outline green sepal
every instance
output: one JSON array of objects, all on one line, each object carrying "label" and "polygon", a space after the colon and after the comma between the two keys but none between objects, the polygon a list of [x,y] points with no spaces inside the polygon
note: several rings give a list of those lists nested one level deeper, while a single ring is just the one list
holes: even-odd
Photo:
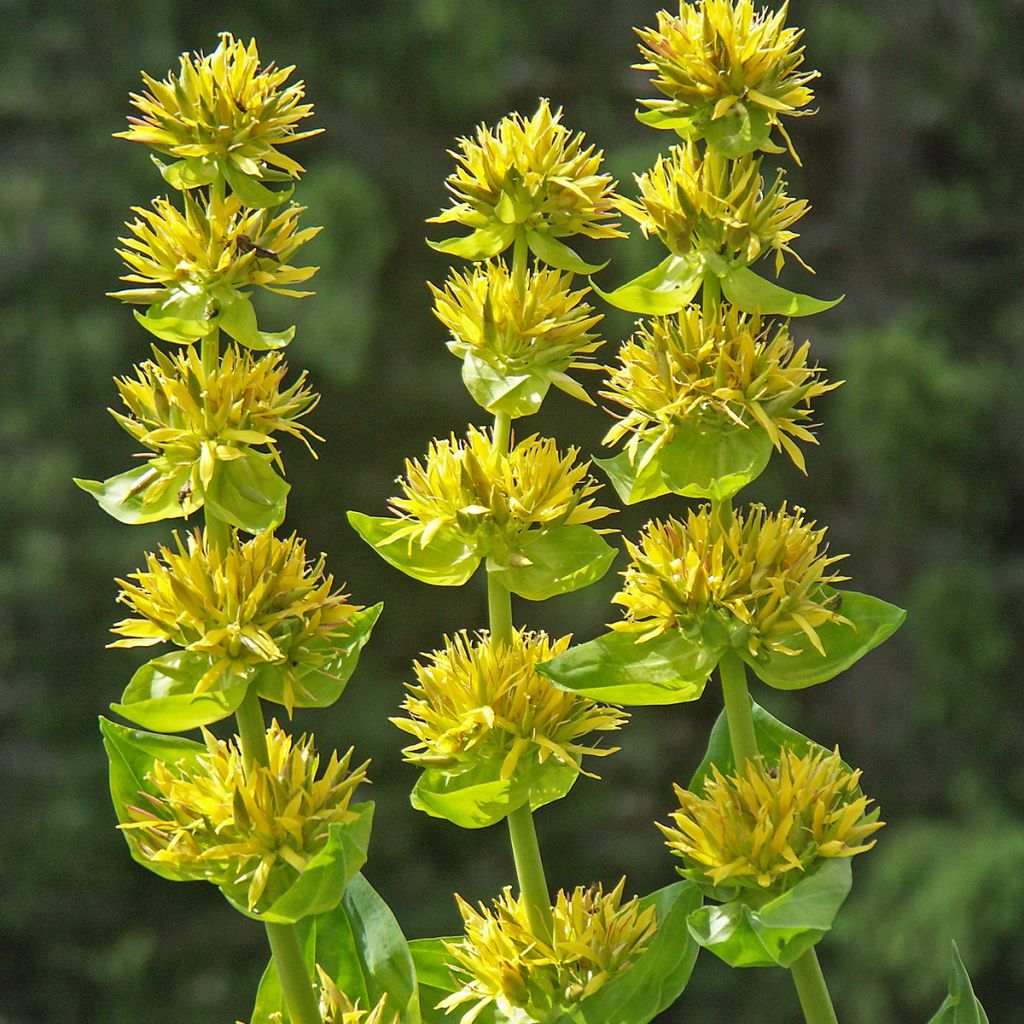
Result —
[{"label": "green sepal", "polygon": [[462,828],[473,829],[486,827],[501,821],[510,813],[527,804],[534,810],[565,796],[576,782],[580,771],[578,765],[567,765],[552,756],[542,763],[532,759],[527,765],[521,761],[509,779],[501,778],[503,755],[489,761],[483,761],[469,770],[456,773],[442,768],[426,768],[409,796],[413,807],[433,817],[443,818]]},{"label": "green sepal", "polygon": [[733,967],[790,967],[826,934],[848,894],[852,884],[852,870],[849,858],[830,858],[783,894],[755,909],[738,899],[719,905],[707,905],[693,912],[688,919],[690,933],[696,942]]},{"label": "green sepal", "polygon": [[529,249],[537,258],[550,266],[560,270],[583,275],[596,273],[607,266],[607,262],[600,264],[590,264],[581,259],[572,248],[559,241],[546,231],[535,229],[527,230],[526,238]]},{"label": "green sepal", "polygon": [[211,333],[217,326],[216,320],[189,319],[167,315],[161,315],[159,306],[150,306],[145,313],[135,310],[133,314],[137,322],[158,339],[173,343],[189,345]]},{"label": "green sepal", "polygon": [[764,107],[735,104],[725,116],[704,124],[701,133],[711,147],[730,159],[736,159],[770,145],[771,119],[769,112]]},{"label": "green sepal", "polygon": [[251,919],[278,924],[293,924],[306,917],[323,914],[337,906],[347,885],[366,862],[374,809],[372,802],[351,805],[350,810],[358,816],[350,822],[331,824],[328,829],[328,838],[322,850],[308,862],[305,868],[295,879],[264,911],[250,911],[247,907],[248,884],[244,883],[219,886],[222,894],[238,912]]},{"label": "green sepal", "polygon": [[723,630],[707,628],[702,636],[690,637],[675,629],[638,643],[635,633],[612,631],[586,643],[577,645],[536,668],[559,688],[609,703],[629,706],[674,704],[696,700],[701,696],[710,675],[727,648],[727,639]]},{"label": "green sepal", "polygon": [[480,358],[473,350],[463,356],[462,379],[469,393],[478,404],[493,415],[503,413],[514,419],[534,414],[538,411],[551,384],[550,376],[542,373],[507,375]]},{"label": "green sepal", "polygon": [[467,582],[479,565],[481,558],[473,544],[465,540],[458,531],[448,528],[440,528],[426,545],[421,545],[417,536],[408,536],[409,521],[391,517],[372,517],[351,510],[347,515],[349,522],[363,540],[369,544],[385,561],[413,578],[425,583],[442,586],[460,586]]},{"label": "green sepal", "polygon": [[216,161],[206,157],[195,157],[183,159],[167,165],[154,155],[150,155],[151,160],[157,167],[164,181],[176,190],[183,191],[207,185],[217,178],[220,172]]},{"label": "green sepal", "polygon": [[528,531],[514,558],[514,566],[488,557],[487,568],[506,589],[528,600],[539,601],[583,588],[600,579],[612,564],[617,553],[596,530],[584,524],[571,524]]},{"label": "green sepal", "polygon": [[[316,964],[327,972],[340,990],[363,1009],[372,1008],[385,993],[389,1010],[399,1012],[402,1024],[420,1024],[414,964],[408,944],[392,912],[360,872],[348,884],[337,907],[323,914],[306,917],[296,925],[308,974],[314,978]],[[272,958],[261,979],[251,1017],[251,1024],[272,1024],[276,1013],[283,1024],[290,1024],[290,1018]]]},{"label": "green sepal", "polygon": [[271,208],[279,205],[291,197],[294,190],[294,186],[276,192],[269,189],[254,178],[243,173],[234,166],[229,157],[220,161],[220,168],[233,193],[239,198],[244,206],[255,209]]},{"label": "green sepal", "polygon": [[205,492],[205,501],[210,512],[234,526],[252,534],[259,534],[277,527],[285,517],[287,495],[291,486],[275,472],[271,464],[271,457],[254,451],[250,451],[241,457],[219,464]]},{"label": "green sepal", "polygon": [[967,971],[960,956],[957,944],[952,941],[952,954],[953,962],[949,978],[948,995],[936,1014],[929,1020],[928,1024],[989,1024],[989,1018],[975,994]]},{"label": "green sepal", "polygon": [[847,669],[893,634],[905,620],[906,611],[879,599],[855,592],[822,588],[828,598],[841,599],[840,614],[852,622],[853,626],[829,621],[815,628],[826,654],[823,658],[804,633],[798,632],[782,638],[784,645],[798,651],[796,656],[762,650],[756,657],[743,647],[737,648],[737,652],[763,682],[777,689],[790,690],[801,689],[830,680]]},{"label": "green sepal", "polygon": [[683,139],[691,139],[695,133],[692,117],[676,113],[668,113],[656,107],[651,109],[634,112],[637,121],[649,127],[662,130],[675,130]]},{"label": "green sepal", "polygon": [[[99,725],[109,763],[109,783],[112,800],[118,822],[122,824],[131,820],[126,808],[130,806],[145,806],[147,802],[141,794],[156,792],[147,778],[156,759],[167,763],[196,765],[199,756],[206,752],[206,747],[193,741],[174,736],[138,731],[113,722],[101,716]],[[188,880],[192,878],[173,865],[153,862],[139,852],[131,828],[123,831],[133,859],[160,877],[174,881]]]},{"label": "green sepal", "polygon": [[[252,681],[259,697],[274,703],[298,707],[328,707],[338,700],[357,666],[361,650],[369,640],[374,626],[383,608],[383,602],[355,613],[349,620],[346,632],[340,637],[307,645],[307,650],[315,654],[324,653],[324,660],[321,665],[300,664],[296,667],[269,665],[259,668]],[[290,688],[285,686],[285,672],[290,674]],[[290,693],[290,700],[285,700],[286,693]]]},{"label": "green sepal", "polygon": [[[145,477],[154,471],[150,463],[102,481],[75,479],[76,485],[94,497],[101,508],[119,522],[136,525],[189,516],[203,505],[188,491],[184,504],[178,500],[184,486],[189,481],[192,469],[190,465],[181,467],[169,477],[155,474],[151,483],[140,487]],[[156,487],[164,483],[162,490]]]},{"label": "green sepal", "polygon": [[182,732],[220,721],[232,714],[240,705],[251,682],[252,672],[226,670],[219,675],[213,687],[199,695],[195,692],[197,684],[213,667],[216,660],[209,655],[196,651],[175,651],[149,661],[136,671],[122,695],[121,703],[112,704],[111,709],[136,725],[159,732]]},{"label": "green sepal", "polygon": [[499,222],[492,222],[473,231],[470,235],[450,238],[440,242],[435,242],[428,239],[427,244],[436,251],[474,261],[478,261],[490,258],[505,250],[514,241],[517,229],[515,224],[503,224]]},{"label": "green sepal", "polygon": [[845,296],[833,300],[821,300],[785,289],[759,276],[746,267],[730,267],[721,276],[722,290],[726,298],[735,306],[744,312],[797,317],[816,314],[834,308]]},{"label": "green sepal", "polygon": [[280,349],[286,347],[294,337],[295,328],[291,327],[282,332],[272,333],[259,330],[255,310],[248,295],[231,290],[217,296],[219,301],[219,311],[216,324],[231,338],[240,344],[254,351],[264,351]]},{"label": "green sepal", "polygon": [[702,265],[690,258],[671,255],[654,268],[610,292],[604,292],[591,280],[591,286],[607,303],[626,311],[655,316],[665,316],[677,313],[692,301],[700,287],[703,279]]}]

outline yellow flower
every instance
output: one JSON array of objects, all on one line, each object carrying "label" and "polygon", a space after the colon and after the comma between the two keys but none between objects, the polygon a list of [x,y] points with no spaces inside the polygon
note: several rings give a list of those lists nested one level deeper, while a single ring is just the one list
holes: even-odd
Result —
[{"label": "yellow flower", "polygon": [[244,768],[239,742],[222,742],[203,728],[206,751],[195,765],[155,762],[142,793],[148,807],[128,807],[131,820],[121,826],[137,851],[153,864],[173,867],[181,877],[204,879],[218,885],[246,886],[248,910],[271,904],[290,885],[325,844],[331,824],[353,822],[357,815],[348,808],[353,791],[366,777],[367,762],[350,770],[351,748],[340,760],[334,752],[323,774],[317,779],[320,761],[310,736],[294,741],[275,721],[267,732],[268,764]]},{"label": "yellow flower", "polygon": [[627,449],[635,459],[641,441],[659,447],[672,441],[678,423],[685,420],[734,424],[765,429],[777,450],[784,448],[799,468],[804,469],[803,455],[793,440],[817,443],[805,424],[811,414],[811,400],[839,386],[825,381],[820,367],[808,365],[809,343],[796,347],[785,323],[772,327],[757,316],[749,317],[723,303],[717,321],[707,324],[698,307],[690,306],[677,315],[639,323],[636,333],[618,350],[619,365],[611,370],[606,390],[600,393],[626,410],[603,440],[612,445],[628,435]]},{"label": "yellow flower", "polygon": [[861,771],[851,771],[843,765],[838,752],[812,751],[802,757],[784,746],[777,762],[769,764],[762,756],[745,762],[744,770],[725,777],[713,766],[702,795],[674,787],[681,808],[671,815],[675,828],[658,824],[671,851],[684,861],[680,874],[706,889],[725,885],[774,897],[789,889],[824,859],[850,857],[873,848],[875,841],[865,841],[882,826],[877,809],[867,812],[870,801],[857,789]]},{"label": "yellow flower", "polygon": [[552,757],[567,766],[578,767],[584,753],[603,757],[618,750],[581,744],[582,738],[590,732],[617,730],[627,721],[625,712],[558,689],[536,671],[536,666],[567,650],[571,636],[552,641],[543,633],[515,631],[509,645],[494,641],[487,633],[479,633],[472,641],[465,631],[445,640],[444,648],[415,663],[416,684],[408,684],[403,708],[409,717],[390,719],[395,725],[414,736],[418,742],[402,750],[407,761],[424,767],[439,767],[455,771],[470,769],[484,762],[500,762],[500,776],[504,779]]},{"label": "yellow flower", "polygon": [[788,229],[810,209],[806,200],[794,200],[785,193],[785,173],[779,170],[773,183],[766,188],[760,169],[761,159],[748,155],[732,160],[711,148],[703,154],[694,141],[671,147],[668,157],[660,156],[652,169],[636,178],[641,194],[637,201],[622,199],[617,203],[622,212],[638,222],[645,237],[655,234],[672,253],[683,258],[695,251],[717,255],[732,263],[748,265],[774,249],[777,274],[781,269],[787,252],[807,267],[789,245],[799,235]]},{"label": "yellow flower", "polygon": [[593,238],[623,237],[614,222],[613,190],[616,184],[608,174],[599,173],[604,153],[586,144],[583,133],[572,134],[561,122],[561,108],[552,113],[547,99],[542,99],[535,115],[529,120],[514,112],[501,120],[493,130],[480,124],[473,138],[458,139],[459,151],[451,154],[457,161],[456,169],[446,182],[454,203],[430,223],[455,222],[476,229],[490,225],[522,225],[529,228],[541,228],[556,237],[583,234]]},{"label": "yellow flower", "polygon": [[508,886],[489,910],[482,903],[478,911],[456,896],[465,926],[465,938],[448,944],[456,977],[462,986],[439,1005],[448,1010],[470,1003],[459,1024],[471,1024],[491,1003],[510,1019],[519,1019],[522,1010],[541,1023],[561,1019],[563,1012],[599,990],[647,947],[657,928],[653,906],[641,910],[636,897],[623,904],[624,877],[612,892],[605,893],[600,885],[559,892],[553,910],[553,937],[534,935],[528,922],[524,901],[513,897]]},{"label": "yellow flower", "polygon": [[828,621],[853,625],[839,613],[839,603],[822,589],[848,578],[832,573],[830,567],[844,556],[828,556],[823,543],[825,529],[815,530],[813,522],[805,522],[802,509],[768,513],[762,505],[753,505],[746,514],[734,513],[725,527],[708,505],[689,512],[686,520],[650,521],[641,534],[637,545],[626,542],[631,561],[624,573],[624,587],[612,600],[625,608],[625,619],[611,628],[641,634],[641,640],[678,628],[687,631],[700,628],[706,616],[717,614],[729,623],[735,643],[741,640],[753,656],[762,648],[785,655],[798,653],[786,645],[786,638],[801,631],[821,654],[825,654],[815,629]]},{"label": "yellow flower", "polygon": [[680,2],[678,17],[659,11],[656,28],[638,30],[644,62],[636,67],[654,73],[653,83],[669,100],[642,101],[645,106],[669,116],[688,119],[699,134],[706,132],[709,126],[735,114],[753,114],[764,126],[778,126],[792,149],[779,115],[799,116],[814,113],[804,109],[814,98],[809,83],[819,76],[817,71],[800,70],[803,63],[802,30],[785,27],[788,4],[773,14],[766,8],[757,11],[752,0],[700,0],[696,3]]},{"label": "yellow flower", "polygon": [[202,194],[185,193],[182,212],[166,198],[155,198],[150,209],[132,208],[137,218],[126,225],[132,235],[118,239],[124,247],[117,250],[130,271],[120,279],[134,286],[111,294],[125,302],[146,305],[160,304],[167,314],[198,320],[206,319],[234,293],[255,286],[298,299],[313,293],[292,288],[314,276],[317,266],[293,267],[289,262],[299,248],[318,234],[321,228],[298,229],[298,218],[305,208],[292,204],[278,212],[265,209],[250,210],[243,207],[235,196],[209,198]]},{"label": "yellow flower", "polygon": [[227,671],[241,674],[263,665],[278,666],[283,675],[284,705],[290,708],[296,696],[305,696],[298,670],[320,667],[334,654],[331,642],[345,634],[350,618],[362,608],[348,603],[346,594],[332,592],[333,576],[326,574],[323,554],[314,564],[306,561],[305,543],[294,535],[282,541],[267,531],[242,544],[236,534],[223,552],[197,529],[183,542],[176,533],[175,550],[164,546],[146,556],[147,568],[117,581],[121,588],[118,601],[128,606],[135,616],[119,621],[111,631],[122,638],[111,647],[145,647],[168,641],[185,649],[209,654],[212,664],[196,687],[197,694],[210,690]]},{"label": "yellow flower", "polygon": [[455,438],[432,441],[424,460],[407,460],[405,477],[398,480],[404,495],[389,500],[396,513],[408,522],[406,532],[396,535],[417,538],[424,546],[441,527],[453,527],[476,542],[482,555],[514,548],[518,538],[533,526],[587,524],[611,514],[614,510],[595,505],[593,498],[600,486],[587,472],[590,463],[576,464],[579,448],[571,447],[563,457],[552,440],[529,436],[504,455],[494,444],[492,432],[470,427],[465,442]]},{"label": "yellow flower", "polygon": [[572,274],[537,266],[527,274],[520,290],[506,265],[500,261],[487,261],[465,275],[453,272],[443,290],[430,285],[435,299],[434,315],[452,332],[451,350],[463,360],[470,351],[504,376],[541,374],[572,395],[589,400],[581,388],[563,372],[569,368],[589,368],[590,364],[585,358],[602,344],[590,330],[602,319],[584,299],[589,289],[571,291]]},{"label": "yellow flower", "polygon": [[363,1010],[358,1007],[358,1000],[354,1005],[339,988],[323,968],[317,963],[316,967],[318,979],[320,1017],[324,1024],[399,1024],[400,1016],[398,1012],[389,1013],[387,1006],[387,993],[383,995],[371,1010]]},{"label": "yellow flower", "polygon": [[296,125],[313,114],[312,105],[304,102],[304,82],[285,85],[294,67],[277,68],[273,63],[261,67],[255,39],[246,46],[228,33],[222,33],[217,47],[210,55],[182,53],[179,72],[160,82],[143,72],[144,91],[130,98],[142,116],[129,118],[130,128],[116,136],[145,144],[178,160],[213,161],[224,167],[227,174],[259,179],[297,178],[305,170],[293,159],[280,151],[279,147],[318,134],[322,129],[299,131]]}]

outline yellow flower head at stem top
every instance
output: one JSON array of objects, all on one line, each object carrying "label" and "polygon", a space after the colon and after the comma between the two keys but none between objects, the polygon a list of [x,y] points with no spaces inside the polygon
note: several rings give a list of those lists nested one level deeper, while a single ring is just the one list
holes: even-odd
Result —
[{"label": "yellow flower head at stem top", "polygon": [[408,762],[422,766],[466,771],[482,763],[500,763],[500,778],[507,779],[517,772],[552,758],[568,766],[577,767],[584,754],[606,756],[619,748],[602,748],[580,742],[590,732],[617,730],[627,721],[626,712],[556,688],[536,671],[536,666],[567,650],[571,636],[552,641],[545,634],[517,630],[508,644],[495,641],[485,632],[471,639],[465,631],[445,640],[444,648],[415,663],[416,684],[408,684],[403,708],[409,717],[391,719],[395,725],[414,736],[418,742],[402,751]]},{"label": "yellow flower head at stem top", "polygon": [[129,118],[130,127],[117,137],[142,143],[187,164],[184,184],[207,184],[218,166],[227,177],[275,180],[300,177],[303,167],[279,148],[317,134],[323,129],[299,131],[297,125],[313,113],[312,105],[304,101],[304,82],[287,83],[294,67],[261,66],[255,39],[246,45],[224,32],[212,54],[182,53],[179,72],[159,81],[143,72],[144,91],[130,98],[142,116]]},{"label": "yellow flower head at stem top", "polygon": [[563,457],[553,440],[531,436],[513,446],[507,456],[495,446],[492,431],[470,427],[464,442],[454,437],[432,441],[424,460],[406,460],[406,476],[398,480],[404,496],[390,499],[390,505],[408,524],[402,535],[426,544],[441,527],[455,527],[466,537],[474,540],[481,555],[505,553],[531,527],[541,525],[587,524],[603,518],[615,510],[596,505],[593,498],[600,486],[588,473],[589,463],[577,464],[578,449],[572,446]]},{"label": "yellow flower head at stem top", "polygon": [[[454,202],[431,223],[457,223],[476,229],[491,226],[519,226],[542,230],[557,238],[579,234],[595,238],[623,237],[613,220],[616,214],[613,203],[614,182],[609,174],[599,172],[604,153],[586,144],[583,133],[574,134],[561,123],[561,108],[553,112],[547,100],[542,100],[536,113],[529,120],[514,112],[501,120],[494,129],[480,124],[473,138],[458,139],[458,152],[451,152],[458,165],[446,183]],[[511,244],[514,230],[505,244]]]},{"label": "yellow flower head at stem top", "polygon": [[770,514],[762,505],[754,505],[745,513],[735,512],[725,526],[708,505],[689,512],[685,521],[672,518],[648,522],[636,545],[626,542],[631,561],[624,573],[623,589],[612,599],[625,608],[625,619],[612,628],[640,634],[641,640],[675,629],[698,631],[709,615],[725,620],[735,644],[741,644],[754,656],[763,648],[775,653],[796,654],[784,638],[803,632],[821,655],[825,654],[815,630],[826,622],[851,623],[840,614],[838,603],[822,589],[848,578],[832,573],[831,566],[845,556],[828,556],[823,542],[825,531],[804,520],[802,508]]},{"label": "yellow flower head at stem top", "polygon": [[878,809],[868,812],[869,800],[857,789],[861,772],[844,767],[838,752],[810,751],[803,756],[783,746],[777,762],[768,763],[762,756],[745,762],[744,771],[725,777],[713,766],[702,795],[674,787],[681,808],[670,816],[676,827],[660,825],[670,850],[684,861],[679,873],[705,889],[752,891],[765,899],[776,897],[797,883],[825,859],[851,857],[871,849],[876,843],[867,839],[885,824],[878,820]]},{"label": "yellow flower head at stem top", "polygon": [[305,543],[295,535],[282,540],[267,532],[242,543],[236,534],[225,550],[209,543],[204,532],[196,530],[184,541],[177,535],[174,549],[161,546],[157,554],[147,553],[147,568],[117,581],[122,589],[117,598],[135,614],[117,623],[112,631],[123,638],[109,645],[113,647],[145,647],[167,641],[185,649],[208,654],[212,665],[197,684],[196,693],[208,692],[229,673],[240,675],[260,666],[276,666],[282,675],[283,703],[290,709],[295,698],[305,696],[299,677],[301,670],[320,667],[334,655],[333,642],[343,636],[353,615],[362,608],[349,603],[345,594],[333,591],[333,576],[325,573],[325,558],[307,563]]},{"label": "yellow flower head at stem top", "polygon": [[795,441],[817,443],[807,426],[813,399],[839,386],[825,381],[820,367],[808,365],[809,343],[796,347],[785,323],[773,328],[758,316],[746,316],[730,305],[722,304],[715,322],[706,323],[699,308],[691,306],[673,316],[641,322],[635,334],[618,351],[619,364],[611,369],[606,389],[600,394],[625,409],[603,441],[611,445],[628,436],[627,448],[634,460],[641,441],[657,448],[672,441],[677,427],[683,420],[734,424],[766,431],[777,450],[783,448],[801,470],[805,469],[803,456]]},{"label": "yellow flower head at stem top", "polygon": [[[370,1010],[359,1009],[358,1000],[354,1003],[338,987],[333,980],[318,963],[317,970],[320,1014],[323,1024],[399,1024],[401,1015],[397,1012],[390,1012],[387,1004],[388,998],[386,992]],[[272,1015],[272,1020],[277,1016],[277,1024],[280,1020],[280,1015]]]},{"label": "yellow flower head at stem top", "polygon": [[768,8],[756,9],[753,0],[683,0],[677,17],[663,10],[657,14],[657,27],[638,31],[643,62],[636,67],[653,73],[653,85],[669,99],[641,101],[653,111],[689,122],[688,129],[697,135],[708,135],[717,143],[716,127],[724,137],[734,134],[745,123],[747,137],[755,135],[756,148],[775,150],[768,142],[768,129],[778,125],[792,153],[792,146],[779,117],[812,114],[806,107],[814,99],[809,83],[819,76],[817,71],[800,70],[805,55],[799,43],[803,30],[785,27],[788,3],[773,13]]},{"label": "yellow flower head at stem top", "polygon": [[619,199],[619,209],[639,224],[645,237],[656,235],[675,256],[688,257],[694,252],[720,257],[731,264],[748,265],[774,250],[776,274],[783,266],[785,254],[790,254],[810,270],[788,244],[799,236],[789,228],[811,208],[805,200],[796,200],[785,194],[785,174],[779,169],[773,182],[767,186],[760,172],[761,158],[748,155],[732,160],[712,149],[703,153],[694,141],[671,147],[668,156],[660,156],[651,170],[635,178],[641,194],[637,200]]},{"label": "yellow flower head at stem top", "polygon": [[247,887],[245,898],[250,911],[274,902],[326,843],[331,824],[352,822],[357,815],[348,808],[354,789],[365,779],[368,762],[350,770],[351,748],[341,759],[334,753],[319,779],[320,758],[314,751],[312,736],[295,740],[274,722],[267,733],[268,763],[245,769],[239,743],[220,741],[204,728],[203,737],[207,748],[194,766],[156,761],[142,794],[145,806],[128,808],[131,820],[121,826],[136,849],[147,861],[174,869],[180,878],[204,879],[218,885]]},{"label": "yellow flower head at stem top", "polygon": [[535,936],[529,925],[524,900],[514,898],[508,886],[490,910],[481,904],[478,911],[456,896],[465,926],[465,938],[448,944],[456,979],[462,986],[439,1005],[447,1010],[471,1003],[458,1024],[470,1024],[492,1003],[509,1019],[520,1019],[524,1010],[530,1019],[543,1023],[563,1018],[563,1012],[596,992],[645,949],[657,929],[654,908],[641,909],[636,898],[623,903],[624,877],[614,889],[606,894],[600,885],[559,892],[553,908],[553,936]]}]

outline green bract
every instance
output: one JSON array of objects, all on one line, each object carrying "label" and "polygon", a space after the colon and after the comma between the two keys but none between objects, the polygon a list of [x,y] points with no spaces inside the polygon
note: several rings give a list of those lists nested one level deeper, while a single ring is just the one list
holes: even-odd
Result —
[{"label": "green bract", "polygon": [[960,956],[955,940],[952,944],[952,956],[953,962],[949,978],[949,993],[936,1015],[929,1020],[928,1024],[989,1024],[989,1019],[984,1009],[974,993],[970,979]]}]

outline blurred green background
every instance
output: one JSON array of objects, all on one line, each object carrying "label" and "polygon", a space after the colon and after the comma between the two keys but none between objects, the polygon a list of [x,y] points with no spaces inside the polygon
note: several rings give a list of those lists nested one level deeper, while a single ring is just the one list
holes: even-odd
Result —
[{"label": "blurred green background", "polygon": [[[635,70],[632,25],[652,23],[656,6],[640,0],[407,0],[221,3],[2,0],[0,81],[0,343],[3,347],[0,765],[4,812],[0,832],[0,1020],[5,1024],[211,1024],[246,1018],[266,954],[262,929],[232,913],[212,887],[166,883],[133,864],[114,826],[95,716],[117,697],[135,665],[129,652],[106,651],[115,584],[168,529],[116,525],[69,482],[73,475],[101,478],[126,469],[134,447],[103,409],[115,399],[111,378],[147,355],[148,336],[109,298],[121,268],[112,247],[132,204],[146,204],[162,185],[143,148],[116,141],[141,67],[161,77],[183,49],[212,48],[218,29],[257,37],[264,59],[297,64],[326,132],[300,152],[309,170],[296,195],[325,230],[315,244],[317,296],[271,314],[299,326],[290,361],[307,367],[324,397],[312,423],[328,440],[317,463],[291,444],[289,526],[305,534],[360,603],[387,602],[377,634],[339,705],[295,718],[327,747],[350,745],[371,758],[378,818],[368,872],[412,937],[452,931],[457,919],[451,892],[485,900],[513,877],[504,829],[464,833],[412,811],[406,797],[417,773],[400,762],[402,735],[390,725],[412,658],[448,631],[485,622],[483,586],[438,592],[391,571],[346,526],[347,508],[380,514],[405,456],[421,454],[430,438],[483,418],[464,393],[423,282],[445,277],[446,261],[423,245],[424,219],[442,207],[452,139],[515,108],[531,113],[540,94],[564,105],[566,122],[602,146],[625,188],[668,139],[633,121],[634,98],[651,90]],[[844,1024],[923,1023],[940,1004],[954,935],[994,1023],[1019,1020],[1024,998],[1024,792],[1021,670],[1024,627],[1024,253],[1024,4],[1019,0],[798,0],[790,20],[806,28],[809,63],[820,68],[819,116],[790,123],[806,167],[791,174],[791,192],[813,202],[799,245],[818,277],[788,282],[823,296],[847,293],[839,309],[796,326],[843,388],[819,403],[821,447],[808,453],[809,477],[778,459],[746,497],[797,501],[828,528],[857,588],[905,605],[911,617],[895,638],[830,686],[790,695],[755,689],[769,709],[864,768],[864,783],[889,822],[875,851],[855,862],[856,889],[820,952]],[[713,688],[699,704],[638,711],[602,774],[537,816],[552,885],[627,877],[640,893],[671,882],[674,868],[651,821],[668,813],[672,786],[699,762],[719,701]],[[789,978],[779,971],[731,972],[707,955],[666,1022],[794,1024],[800,1018]],[[602,629],[616,577],[581,594],[515,610],[519,621],[588,638]],[[529,426],[596,453],[608,417],[555,393]],[[614,282],[653,263],[658,247],[633,240],[610,245]],[[660,501],[618,517],[625,534],[670,505]],[[626,316],[607,316],[608,358],[630,327]]]}]

